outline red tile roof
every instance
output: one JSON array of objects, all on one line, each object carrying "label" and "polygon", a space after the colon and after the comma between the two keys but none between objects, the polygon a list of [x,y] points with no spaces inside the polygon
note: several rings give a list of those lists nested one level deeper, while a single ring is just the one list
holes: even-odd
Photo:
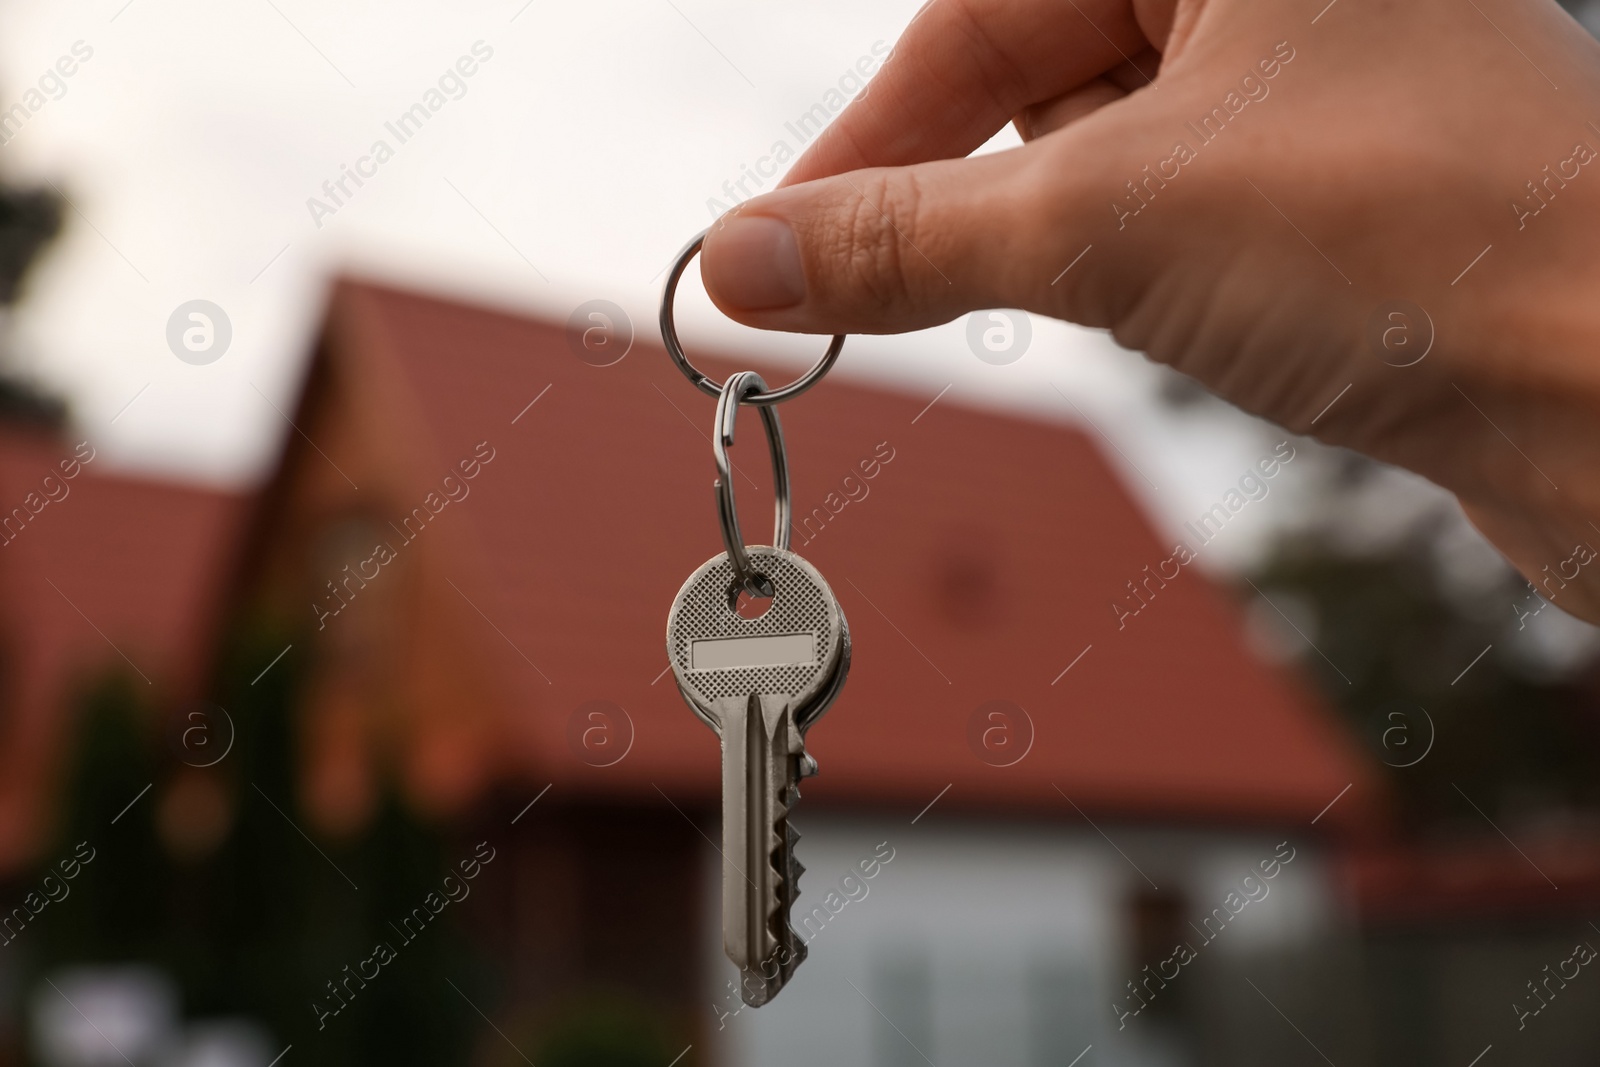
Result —
[{"label": "red tile roof", "polygon": [[[807,805],[893,805],[914,813],[948,785],[940,807],[1077,819],[1073,804],[1092,815],[1305,824],[1353,783],[1320,826],[1362,821],[1379,801],[1375,775],[1344,732],[1295,676],[1254,659],[1243,643],[1238,608],[1189,567],[1121,632],[1110,606],[1166,549],[1089,438],[1075,429],[965,408],[955,391],[924,412],[930,398],[863,387],[837,374],[780,410],[789,444],[797,520],[826,503],[839,510],[818,533],[797,533],[794,547],[822,569],[846,609],[855,642],[855,664],[842,697],[809,737],[823,774],[805,785]],[[497,452],[430,547],[456,592],[449,625],[476,650],[487,678],[504,696],[501,728],[472,741],[451,728],[462,708],[433,707],[412,743],[423,754],[448,741],[456,758],[491,768],[468,782],[413,767],[413,787],[455,802],[494,774],[512,770],[568,793],[709,802],[718,787],[716,739],[683,705],[666,668],[663,626],[672,597],[692,569],[721,550],[713,503],[709,432],[713,401],[694,390],[643,337],[617,365],[596,368],[576,358],[559,325],[348,281],[337,289],[323,351],[347,379],[365,425],[386,425],[416,500],[396,497],[396,518],[486,439]],[[611,700],[626,710],[636,733],[626,759],[606,768],[587,766],[568,739],[576,709],[590,700]],[[1009,768],[987,765],[968,742],[976,709],[998,699],[1024,707],[1037,732],[1028,755]],[[740,503],[751,542],[767,541],[770,472],[754,414],[744,416],[735,453]],[[870,481],[844,483],[874,453],[893,454]]]},{"label": "red tile roof", "polygon": [[[1370,766],[1295,677],[1249,656],[1234,605],[1189,568],[1120,632],[1110,604],[1147,565],[1169,556],[1090,440],[1073,429],[971,410],[954,393],[938,401],[861,387],[836,376],[781,410],[790,447],[797,521],[823,507],[827,520],[797,529],[794,546],[828,576],[851,621],[856,660],[844,695],[809,737],[823,774],[805,785],[807,806],[893,805],[915,813],[938,794],[941,808],[1033,817],[1112,817],[1305,824],[1353,782],[1321,826],[1362,824],[1381,800]],[[359,479],[400,518],[485,440],[496,456],[416,551],[447,592],[428,639],[450,643],[450,676],[408,725],[404,767],[413,796],[435,808],[459,807],[504,774],[558,783],[564,794],[710,805],[718,787],[716,740],[684,707],[665,668],[664,616],[682,579],[720,548],[710,487],[710,400],[688,387],[657,346],[640,339],[622,362],[600,369],[577,359],[559,326],[355,282],[338,287],[319,357],[347,376],[349,398],[330,417],[368,450]],[[111,474],[98,457],[67,481],[58,466],[73,448],[36,434],[0,432],[0,508],[44,504],[0,550],[0,640],[7,652],[0,740],[0,871],[16,865],[39,843],[75,697],[108,668],[123,670],[164,705],[194,693],[207,667],[243,541],[244,496]],[[634,728],[628,755],[606,768],[584,762],[576,710],[595,699],[621,705]],[[1003,768],[981,760],[979,707],[1000,699],[1025,708],[1035,734],[1024,758]],[[766,541],[768,465],[753,418],[746,416],[735,451],[742,509],[752,541]],[[311,734],[350,758],[363,733],[350,716],[344,724],[313,722]]]}]

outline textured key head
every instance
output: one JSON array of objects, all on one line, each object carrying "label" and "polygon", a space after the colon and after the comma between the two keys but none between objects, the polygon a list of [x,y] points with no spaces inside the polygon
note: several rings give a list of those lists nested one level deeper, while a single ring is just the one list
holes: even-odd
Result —
[{"label": "textured key head", "polygon": [[713,558],[691,575],[676,597],[668,619],[667,652],[679,686],[704,719],[717,700],[746,697],[752,693],[785,696],[797,710],[814,704],[819,696],[839,685],[849,660],[849,628],[834,594],[814,567],[793,552],[759,545],[748,549],[754,568],[772,584],[772,602],[763,615],[750,620],[735,612],[737,586],[732,566],[725,553]]}]

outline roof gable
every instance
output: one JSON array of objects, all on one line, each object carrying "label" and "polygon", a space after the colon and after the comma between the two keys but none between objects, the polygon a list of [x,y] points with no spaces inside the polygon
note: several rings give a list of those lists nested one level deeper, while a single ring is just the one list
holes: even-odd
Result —
[{"label": "roof gable", "polygon": [[[1147,567],[1170,556],[1089,439],[1073,429],[971,410],[949,396],[925,412],[927,400],[853,385],[835,375],[781,411],[789,446],[797,526],[793,545],[826,575],[849,616],[857,653],[848,686],[807,742],[823,773],[806,785],[807,803],[920,805],[951,783],[944,804],[1060,813],[1070,807],[1143,816],[1295,821],[1310,818],[1354,781],[1340,808],[1354,816],[1373,800],[1373,777],[1344,735],[1295,680],[1246,652],[1237,611],[1192,567],[1161,587],[1136,623],[1121,629],[1110,606]],[[603,369],[577,359],[559,326],[369,285],[340,286],[325,347],[348,381],[381,381],[381,388],[346,390],[351,402],[394,410],[333,413],[333,419],[400,420],[418,500],[485,441],[495,453],[431,550],[459,597],[454,620],[504,694],[503,729],[479,759],[503,762],[574,792],[710,797],[718,786],[716,741],[683,705],[665,668],[664,617],[683,578],[721,549],[711,491],[710,399],[688,387],[657,346],[637,340],[624,360]],[[590,766],[573,742],[573,714],[596,699],[625,708],[633,730],[627,757],[609,767]],[[748,412],[734,454],[746,537],[765,542],[771,500],[765,448]],[[1026,755],[1010,767],[980,757],[985,704],[1006,700],[1026,710],[1034,735]],[[444,730],[451,708],[417,709]]]}]

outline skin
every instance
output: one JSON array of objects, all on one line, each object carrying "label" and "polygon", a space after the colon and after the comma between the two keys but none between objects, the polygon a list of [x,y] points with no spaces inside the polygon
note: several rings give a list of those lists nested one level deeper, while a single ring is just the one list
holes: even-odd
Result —
[{"label": "skin", "polygon": [[[1600,153],[1600,47],[1551,0],[1335,0],[1189,0],[932,0],[914,19],[873,81],[796,163],[781,188],[730,211],[707,236],[701,268],[710,296],[728,316],[754,327],[810,333],[891,333],[925,328],[982,308],[1012,307],[1110,330],[1118,342],[1189,375],[1225,399],[1292,430],[1414,470],[1456,494],[1471,519],[1550,600],[1575,614],[1600,622],[1600,560],[1557,585],[1580,541],[1600,547],[1600,162],[1571,162],[1580,143]],[[1010,151],[963,158],[1012,121],[1027,143]],[[1207,142],[1188,124],[1223,106],[1227,126]],[[1425,311],[1386,318],[1379,306],[1408,300]],[[1180,140],[1195,153],[1190,163],[1165,165]],[[1271,79],[1258,66],[1276,53],[1281,60]],[[1143,209],[1126,184],[1145,180]]]}]

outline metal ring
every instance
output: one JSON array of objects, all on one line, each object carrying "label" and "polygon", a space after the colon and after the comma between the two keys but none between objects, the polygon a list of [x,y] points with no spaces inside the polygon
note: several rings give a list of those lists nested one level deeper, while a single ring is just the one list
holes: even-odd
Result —
[{"label": "metal ring", "polygon": [[[713,448],[718,473],[715,488],[722,535],[739,585],[753,593],[771,594],[759,582],[742,539],[734,498],[731,466],[726,448],[733,444],[738,410],[746,397],[766,390],[766,384],[756,371],[743,371],[731,375],[719,394],[714,423]],[[777,412],[771,405],[759,408],[772,456],[775,498],[773,547],[785,550],[789,549],[791,498],[786,452]]]},{"label": "metal ring", "polygon": [[[674,323],[674,304],[677,285],[690,260],[699,252],[709,229],[695,236],[678,255],[666,279],[659,318],[663,342],[672,361],[693,385],[708,395],[721,396],[726,385],[717,382],[694,367],[683,351]],[[785,401],[799,395],[811,387],[827,373],[839,356],[846,335],[834,335],[827,350],[818,362],[803,376],[786,386],[768,392],[763,384],[763,391],[743,398],[741,403],[764,407]]]}]

